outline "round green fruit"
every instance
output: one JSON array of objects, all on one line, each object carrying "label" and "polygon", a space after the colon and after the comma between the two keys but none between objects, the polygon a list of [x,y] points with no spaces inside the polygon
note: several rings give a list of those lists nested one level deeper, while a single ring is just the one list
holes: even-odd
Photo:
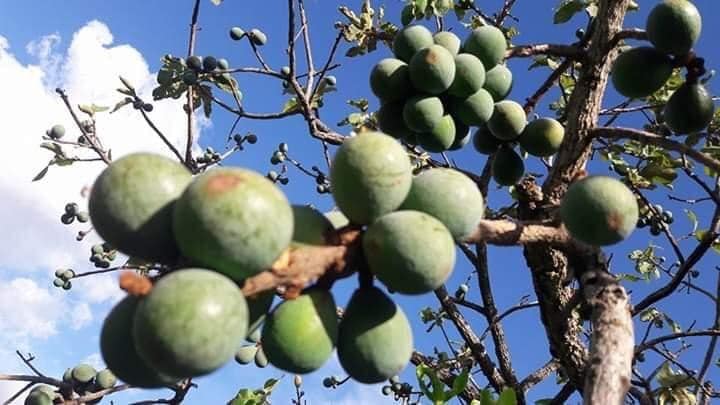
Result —
[{"label": "round green fruit", "polygon": [[384,214],[394,211],[404,200],[410,188],[412,180],[412,167],[406,152],[400,144],[390,136],[377,132],[364,132],[344,142],[335,155],[330,172],[330,178],[332,186],[332,194],[337,205],[350,221],[357,224],[368,224]]},{"label": "round green fruit", "polygon": [[409,129],[416,132],[424,132],[431,131],[436,124],[441,120],[444,114],[443,106],[441,101],[438,97],[423,95],[420,95],[409,98],[406,102],[403,109],[403,117],[406,124]]},{"label": "round green fruit", "polygon": [[700,131],[707,127],[712,120],[715,108],[711,95],[703,85],[698,83],[691,84],[686,82],[679,87],[670,97],[664,109],[664,115],[666,124],[677,134],[687,134]]},{"label": "round green fruit", "polygon": [[335,230],[331,222],[320,212],[314,208],[306,205],[292,205],[294,221],[294,231],[292,239],[294,244],[321,245],[325,245],[330,243]]},{"label": "round green fruit", "polygon": [[639,217],[638,205],[635,197],[631,190],[621,182],[613,178],[605,176],[589,176],[572,184],[562,200],[560,208],[560,217],[571,236],[580,241],[593,246],[605,246],[617,243],[628,237],[635,228]]},{"label": "round green fruit", "polygon": [[646,23],[646,30],[648,38],[655,48],[662,52],[681,56],[687,54],[698,40],[702,26],[702,21],[700,13],[690,0],[664,0],[653,8],[649,14]]},{"label": "round green fruit", "polygon": [[388,288],[399,293],[415,295],[429,292],[441,286],[452,272],[455,262],[455,248],[453,238],[447,227],[434,217],[419,211],[406,210],[395,212],[382,216],[368,227],[363,239],[363,249],[370,269]]},{"label": "round green fruit", "polygon": [[484,213],[484,200],[476,184],[465,175],[453,169],[439,168],[434,168],[423,172],[415,177],[410,192],[400,209],[421,211],[438,219],[445,225],[455,239],[460,240],[472,234],[476,229]]},{"label": "round green fruit", "polygon": [[512,72],[505,65],[499,64],[486,72],[485,81],[483,88],[490,93],[494,101],[497,102],[505,99],[511,91],[513,86],[513,79]]},{"label": "round green fruit", "polygon": [[217,60],[217,67],[222,70],[228,70],[230,67],[229,63],[226,59],[222,58]]},{"label": "round green fruit", "polygon": [[451,104],[451,114],[467,126],[478,126],[486,124],[492,115],[494,107],[494,102],[492,97],[485,89],[480,89],[468,97],[455,99]]},{"label": "round green fruit", "polygon": [[386,58],[377,63],[373,68],[370,75],[370,86],[372,91],[377,97],[386,102],[406,99],[411,89],[411,85],[409,69],[406,63],[398,59],[390,58]]},{"label": "round green fruit", "polygon": [[218,66],[218,61],[215,57],[211,56],[207,56],[203,58],[203,68],[204,70],[209,72],[215,70]]},{"label": "round green fruit", "polygon": [[408,129],[403,118],[403,109],[405,104],[405,100],[398,100],[398,101],[383,103],[375,115],[378,123],[379,129],[383,132],[397,139],[414,143],[415,135],[410,129]]},{"label": "round green fruit", "polygon": [[296,298],[284,301],[269,315],[263,327],[262,340],[263,347],[270,363],[276,367],[289,372],[303,374],[313,371],[319,368],[326,362],[333,352],[337,338],[338,325],[335,302],[330,292],[325,289],[309,289]]},{"label": "round green fruit", "polygon": [[519,139],[520,146],[531,155],[542,157],[547,157],[556,153],[559,149],[562,143],[564,137],[565,131],[564,127],[556,120],[551,118],[541,118],[532,121],[525,127]]},{"label": "round green fruit", "polygon": [[214,371],[231,359],[240,343],[246,336],[248,324],[248,308],[242,292],[232,280],[216,272],[203,269],[180,269],[172,272],[159,280],[154,286],[150,294],[141,301],[136,311],[133,327],[133,338],[139,354],[149,366],[161,373],[182,378],[201,376]]},{"label": "round green fruit", "polygon": [[117,379],[110,369],[104,369],[97,373],[95,377],[95,382],[97,386],[101,389],[107,389],[113,387],[117,383]]},{"label": "round green fruit", "polygon": [[266,44],[267,42],[267,37],[265,33],[258,29],[252,29],[249,33],[248,35],[253,44],[257,45],[258,46],[262,46]]},{"label": "round green fruit", "polygon": [[461,41],[454,33],[447,31],[443,31],[436,33],[433,37],[434,43],[443,47],[447,50],[453,55],[457,55],[460,51],[461,45]]},{"label": "round green fruit", "polygon": [[237,41],[243,38],[246,34],[244,30],[238,27],[232,27],[230,31],[229,32],[230,38],[236,41]]},{"label": "round green fruit", "polygon": [[201,56],[193,55],[189,57],[188,58],[186,62],[186,63],[189,68],[195,71],[199,71],[202,70],[202,60]]},{"label": "round green fruit", "polygon": [[448,150],[458,150],[462,148],[470,142],[471,136],[469,127],[457,119],[453,118],[456,130],[455,133],[455,137],[453,143]]},{"label": "round green fruit", "polygon": [[44,384],[34,386],[31,390],[30,393],[38,391],[47,394],[47,396],[54,400],[56,398],[60,396],[58,392],[56,387]]},{"label": "round green fruit", "polygon": [[90,382],[96,377],[97,372],[92,366],[85,364],[79,364],[72,369],[72,377],[74,381],[81,384],[85,384]]},{"label": "round green fruit", "polygon": [[503,61],[507,47],[507,41],[502,31],[496,27],[488,25],[474,29],[467,38],[463,46],[463,51],[472,54],[481,60],[486,70],[491,69]]},{"label": "round green fruit", "polygon": [[455,61],[456,71],[454,80],[448,91],[451,95],[462,98],[468,97],[484,87],[485,79],[485,70],[483,64],[478,58],[471,54],[465,53],[456,56]]},{"label": "round green fruit", "polygon": [[447,150],[454,144],[456,133],[455,123],[451,115],[448,114],[442,117],[440,121],[435,125],[431,131],[417,134],[417,141],[420,146],[427,151],[439,153]]},{"label": "round green fruit", "polygon": [[290,244],[293,232],[293,219],[292,210],[286,197],[278,187],[265,177],[253,171],[239,168],[218,168],[206,172],[196,177],[176,203],[173,222],[176,240],[183,254],[198,263],[221,272],[238,281],[268,269]]},{"label": "round green fruit", "polygon": [[89,211],[94,229],[106,241],[125,254],[151,261],[172,262],[178,257],[178,249],[172,234],[172,212],[175,202],[192,179],[190,172],[181,164],[163,156],[147,153],[135,153],[116,160],[102,172],[93,185],[89,200]]},{"label": "round green fruit", "polygon": [[411,59],[409,63],[410,80],[415,88],[422,92],[436,95],[448,90],[453,83],[456,69],[454,57],[448,50],[439,45],[432,45],[417,52]]},{"label": "round green fruit", "polygon": [[34,390],[29,393],[24,402],[24,405],[52,405],[53,401],[52,397],[45,392],[41,390]]},{"label": "round green fruit", "polygon": [[258,352],[258,347],[255,345],[247,345],[249,346],[244,346],[239,349],[236,353],[234,359],[240,364],[245,365],[253,362],[257,352]]},{"label": "round green fruit", "polygon": [[434,44],[432,33],[428,29],[421,25],[410,25],[397,32],[392,45],[393,52],[396,57],[402,61],[409,62],[414,55],[421,50]]},{"label": "round green fruit", "polygon": [[350,300],[339,327],[338,346],[338,358],[344,370],[355,380],[365,384],[379,383],[401,372],[410,360],[413,348],[412,330],[404,312],[386,294],[374,287],[356,289]]},{"label": "round green fruit", "polygon": [[672,74],[673,70],[673,60],[665,54],[651,47],[639,47],[631,49],[620,54],[615,63],[612,70],[612,82],[616,90],[621,94],[627,97],[636,98],[640,98],[648,96],[658,90],[665,84]]},{"label": "round green fruit", "polygon": [[511,148],[507,146],[501,146],[495,154],[491,169],[493,178],[499,185],[506,186],[510,186],[516,184],[523,176],[525,169],[523,159]]},{"label": "round green fruit", "polygon": [[501,140],[510,141],[518,138],[523,131],[527,123],[526,113],[521,105],[513,101],[506,101],[496,103],[491,117],[488,122],[488,128],[494,136]]},{"label": "round green fruit", "polygon": [[492,134],[486,126],[482,126],[478,128],[473,136],[473,145],[476,151],[482,154],[490,155],[496,152],[500,146],[501,146],[502,142]]},{"label": "round green fruit", "polygon": [[62,138],[65,134],[65,128],[64,126],[60,124],[55,124],[48,132],[48,136],[52,139],[58,140]]}]

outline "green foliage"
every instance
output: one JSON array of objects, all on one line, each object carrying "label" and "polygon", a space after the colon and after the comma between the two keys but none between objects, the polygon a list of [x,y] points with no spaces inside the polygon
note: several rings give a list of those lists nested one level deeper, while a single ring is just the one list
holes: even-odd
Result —
[{"label": "green foliage", "polygon": [[434,369],[426,365],[422,364],[416,367],[416,374],[420,388],[427,398],[434,404],[445,404],[453,398],[457,396],[464,390],[467,385],[469,377],[469,370],[463,370],[455,379],[450,390],[446,390],[444,384],[438,377]]},{"label": "green foliage", "polygon": [[273,391],[277,386],[280,381],[279,379],[267,379],[262,388],[254,390],[244,388],[239,391],[234,398],[227,403],[227,405],[270,405],[269,398]]}]

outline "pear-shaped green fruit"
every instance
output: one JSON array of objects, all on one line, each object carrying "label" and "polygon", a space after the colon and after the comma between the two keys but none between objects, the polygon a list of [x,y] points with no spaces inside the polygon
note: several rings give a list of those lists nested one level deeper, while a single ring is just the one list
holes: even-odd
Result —
[{"label": "pear-shaped green fruit", "polygon": [[496,152],[502,143],[501,141],[492,134],[486,126],[482,126],[478,128],[473,136],[473,145],[476,151],[482,154],[490,155]]},{"label": "pear-shaped green fruit", "polygon": [[295,299],[284,301],[269,315],[263,327],[262,340],[263,347],[270,363],[276,367],[289,372],[303,374],[313,371],[319,368],[326,362],[333,352],[337,338],[337,331],[338,325],[335,302],[330,291],[322,289],[315,288],[306,291]]},{"label": "pear-shaped green fruit", "polygon": [[700,13],[690,0],[663,0],[660,4],[656,5],[649,14],[646,23],[646,30],[648,38],[655,48],[662,52],[681,56],[687,54],[698,40],[702,27],[702,19]]},{"label": "pear-shaped green fruit", "polygon": [[408,97],[412,88],[410,80],[410,75],[408,65],[399,59],[387,58],[382,60],[377,64],[373,68],[370,75],[370,86],[373,93],[379,98],[384,101],[402,100]]},{"label": "pear-shaped green fruit", "polygon": [[524,129],[519,139],[520,146],[530,154],[539,157],[546,157],[555,154],[559,149],[563,141],[565,130],[563,126],[557,121],[551,118],[542,118],[531,121]]},{"label": "pear-shaped green fruit", "polygon": [[460,51],[461,45],[461,41],[454,33],[447,31],[443,31],[436,33],[433,37],[434,43],[443,47],[447,50],[453,55],[457,55]]},{"label": "pear-shaped green fruit", "polygon": [[423,172],[415,177],[409,194],[401,207],[404,210],[414,210],[426,213],[440,220],[448,229],[454,238],[458,240],[465,238],[474,232],[484,213],[484,200],[476,184],[465,175],[453,169],[439,168],[434,168]]},{"label": "pear-shaped green fruit", "polygon": [[258,46],[262,46],[266,44],[267,42],[267,37],[265,33],[258,29],[252,29],[248,34],[249,37],[253,44],[257,45]]},{"label": "pear-shaped green fruit", "polygon": [[324,214],[333,225],[336,230],[348,225],[349,224],[349,220],[341,211],[337,210],[332,210]]},{"label": "pear-shaped green fruit", "polygon": [[412,143],[415,143],[415,135],[406,125],[403,116],[403,109],[405,104],[405,100],[400,100],[396,101],[383,103],[375,115],[378,123],[379,129],[383,132],[397,139]]},{"label": "pear-shaped green fruit", "polygon": [[410,360],[413,348],[412,330],[404,312],[385,294],[374,286],[356,290],[350,299],[339,327],[338,348],[338,358],[343,368],[354,380],[367,384],[378,383],[400,373]]},{"label": "pear-shaped green fruit", "polygon": [[448,50],[441,46],[434,44],[417,52],[411,59],[409,63],[410,80],[415,89],[428,94],[436,95],[448,90],[453,83],[456,69],[454,57]]},{"label": "pear-shaped green fruit", "polygon": [[172,211],[175,202],[192,179],[190,172],[181,164],[163,156],[147,153],[135,153],[116,160],[102,172],[93,185],[89,200],[89,211],[94,229],[106,241],[125,254],[150,261],[173,262],[178,257],[178,250],[172,231]]},{"label": "pear-shaped green fruit", "polygon": [[689,83],[685,82],[670,97],[664,109],[664,116],[666,124],[676,133],[681,134],[687,134],[700,131],[707,127],[712,120],[715,108],[711,95],[703,85],[698,83]]},{"label": "pear-shaped green fruit", "polygon": [[221,272],[236,280],[242,280],[269,268],[273,263],[290,244],[293,232],[293,215],[289,202],[280,189],[264,176],[253,171],[239,168],[221,168],[208,171],[196,177],[177,202],[174,213],[174,230],[177,242],[184,255],[200,264]]},{"label": "pear-shaped green fruit", "polygon": [[451,95],[462,98],[467,97],[475,93],[482,88],[485,82],[485,71],[484,66],[480,60],[472,54],[467,53],[463,53],[455,56],[455,61],[456,71],[454,80],[448,91]]},{"label": "pear-shaped green fruit", "polygon": [[621,94],[627,97],[636,98],[646,97],[658,90],[665,84],[672,74],[673,70],[673,60],[665,54],[651,47],[639,47],[631,49],[620,54],[613,66],[612,73],[612,82],[616,90]]},{"label": "pear-shaped green fruit", "polygon": [[319,211],[312,207],[305,205],[292,205],[292,209],[294,218],[294,231],[292,239],[294,244],[323,245],[329,244],[332,240],[335,229],[330,221]]},{"label": "pear-shaped green fruit", "polygon": [[637,200],[631,190],[621,182],[613,178],[605,176],[589,176],[571,185],[561,202],[560,211],[560,216],[569,233],[576,239],[593,246],[603,246],[615,244],[628,237],[636,227],[639,215]]},{"label": "pear-shaped green fruit", "polygon": [[505,65],[499,64],[486,72],[485,81],[483,88],[489,92],[495,102],[503,100],[508,96],[512,89],[513,85],[513,79],[512,72]]},{"label": "pear-shaped green fruit", "polygon": [[417,143],[427,151],[439,153],[448,150],[452,145],[455,140],[456,132],[455,122],[450,114],[441,117],[443,118],[435,125],[431,131],[417,134]]},{"label": "pear-shaped green fruit", "polygon": [[93,367],[87,364],[79,364],[72,369],[72,377],[75,382],[82,384],[88,383],[92,381],[96,376],[97,372]]},{"label": "pear-shaped green fruit", "polygon": [[501,140],[510,141],[519,137],[527,124],[527,119],[525,111],[521,105],[513,101],[505,100],[495,104],[493,113],[488,123],[488,128],[494,136]]},{"label": "pear-shaped green fruit", "polygon": [[455,126],[455,138],[452,145],[450,146],[449,150],[458,150],[462,148],[471,141],[471,135],[469,127],[457,119],[453,118]]},{"label": "pear-shaped green fruit", "polygon": [[477,28],[472,31],[467,38],[463,46],[464,52],[471,53],[481,60],[486,70],[490,70],[503,60],[507,49],[507,41],[502,31],[496,27],[487,25]]},{"label": "pear-shaped green fruit", "polygon": [[405,123],[410,130],[417,132],[424,132],[431,131],[434,126],[442,119],[444,112],[442,103],[438,97],[423,95],[420,95],[409,98],[403,107],[403,116]]},{"label": "pear-shaped green fruit", "polygon": [[377,132],[364,132],[344,142],[335,155],[330,172],[330,178],[332,186],[332,194],[338,207],[355,224],[368,224],[384,214],[394,211],[404,200],[410,188],[412,180],[412,167],[406,152],[398,142],[390,136]]},{"label": "pear-shaped green fruit", "polygon": [[392,45],[393,52],[396,57],[402,61],[409,62],[414,55],[421,50],[434,44],[432,33],[428,29],[421,25],[410,25],[397,32]]},{"label": "pear-shaped green fruit", "polygon": [[117,379],[110,369],[105,369],[100,371],[99,371],[95,377],[95,382],[97,386],[101,389],[107,389],[113,387],[117,383]]},{"label": "pear-shaped green fruit", "polygon": [[53,401],[52,397],[45,392],[41,390],[34,390],[29,393],[24,402],[24,405],[52,405]]},{"label": "pear-shaped green fruit", "polygon": [[136,311],[133,327],[133,338],[139,354],[149,366],[161,373],[182,378],[201,376],[216,370],[232,358],[239,344],[246,336],[248,324],[248,308],[242,292],[232,280],[216,272],[203,269],[181,269],[164,276],[154,286],[150,294],[142,300]]},{"label": "pear-shaped green fruit", "polygon": [[511,147],[505,146],[501,146],[495,154],[491,169],[493,178],[499,185],[506,186],[510,186],[516,184],[523,176],[525,169],[523,160]]},{"label": "pear-shaped green fruit", "polygon": [[480,89],[468,97],[454,99],[451,103],[451,114],[456,118],[468,126],[478,126],[483,125],[488,122],[493,113],[494,106],[492,97],[485,89]]},{"label": "pear-shaped green fruit", "polygon": [[235,355],[235,360],[240,364],[245,365],[253,362],[255,357],[258,350],[257,345],[247,345],[249,346],[244,346],[239,349],[238,350]]},{"label": "pear-shaped green fruit", "polygon": [[419,211],[406,210],[395,212],[382,216],[368,227],[363,239],[363,248],[370,270],[391,290],[405,294],[422,294],[434,290],[443,284],[452,272],[455,262],[455,248],[452,235],[444,224],[434,217]]},{"label": "pear-shaped green fruit", "polygon": [[237,41],[243,38],[246,34],[244,30],[239,27],[232,27],[230,31],[229,32],[230,38],[236,41]]},{"label": "pear-shaped green fruit", "polygon": [[275,295],[275,291],[271,290],[259,293],[252,296],[246,297],[246,301],[248,308],[249,319],[248,326],[248,333],[246,338],[250,340],[253,333],[259,331],[261,325],[264,321],[272,306]]}]

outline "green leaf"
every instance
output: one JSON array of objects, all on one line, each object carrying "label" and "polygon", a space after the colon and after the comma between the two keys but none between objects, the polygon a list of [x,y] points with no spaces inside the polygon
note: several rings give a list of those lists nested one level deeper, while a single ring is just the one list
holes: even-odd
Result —
[{"label": "green leaf", "polygon": [[552,404],[553,400],[552,398],[549,398],[545,399],[536,400],[534,405],[548,405]]},{"label": "green leaf", "polygon": [[566,22],[570,20],[574,15],[583,10],[587,6],[585,0],[563,0],[555,12],[553,20],[553,24],[561,24]]},{"label": "green leaf", "polygon": [[111,113],[118,111],[118,110],[126,105],[130,104],[133,102],[132,99],[128,99],[126,98],[117,103],[114,107],[110,112]]},{"label": "green leaf", "polygon": [[278,379],[271,378],[271,379],[266,380],[263,386],[264,390],[269,393],[270,392],[276,387],[280,380]]},{"label": "green leaf", "polygon": [[504,389],[499,398],[497,402],[497,405],[517,405],[517,400],[515,390],[511,388],[507,388],[505,389]]},{"label": "green leaf", "polygon": [[481,399],[480,404],[483,405],[496,405],[496,401],[494,398],[493,392],[488,389],[486,389],[481,392]]},{"label": "green leaf", "polygon": [[467,385],[469,378],[469,370],[467,369],[457,376],[453,382],[452,390],[446,396],[445,401],[449,400],[464,391]]},{"label": "green leaf", "polygon": [[684,209],[686,215],[691,222],[693,227],[693,231],[694,233],[697,229],[698,225],[699,222],[696,214],[692,211],[688,209]]},{"label": "green leaf", "polygon": [[299,107],[297,101],[296,97],[292,97],[286,101],[282,109],[283,114],[284,113],[298,110]]},{"label": "green leaf", "polygon": [[48,173],[50,164],[48,165],[42,169],[34,178],[33,176],[32,182],[38,181],[42,179]]}]

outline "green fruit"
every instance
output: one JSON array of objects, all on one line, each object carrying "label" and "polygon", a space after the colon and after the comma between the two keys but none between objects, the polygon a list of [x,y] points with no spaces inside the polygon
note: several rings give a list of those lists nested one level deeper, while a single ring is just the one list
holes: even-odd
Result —
[{"label": "green fruit", "polygon": [[62,286],[63,289],[66,290],[70,290],[72,287],[72,283],[69,281],[65,281]]},{"label": "green fruit", "polygon": [[280,189],[265,177],[253,171],[239,168],[218,168],[206,172],[196,177],[177,202],[174,214],[174,228],[176,239],[183,254],[203,265],[221,272],[238,281],[268,269],[289,245],[293,234],[293,218],[290,204]]},{"label": "green fruit", "polygon": [[494,136],[501,140],[510,141],[516,139],[523,131],[527,123],[526,113],[521,105],[513,101],[501,101],[495,104],[493,113],[488,123],[488,128]]},{"label": "green fruit", "polygon": [[163,156],[147,153],[134,153],[116,160],[102,172],[93,185],[89,200],[89,211],[93,226],[100,236],[125,254],[151,261],[172,262],[178,257],[178,249],[172,234],[172,212],[175,201],[192,179],[190,172],[181,164]]},{"label": "green fruit", "polygon": [[484,125],[489,120],[493,113],[494,106],[492,97],[485,89],[480,89],[468,97],[455,99],[451,104],[451,114],[467,126],[477,126]]},{"label": "green fruit", "polygon": [[648,38],[655,48],[662,52],[681,56],[687,54],[698,40],[702,26],[702,20],[699,12],[692,2],[685,0],[664,0],[653,8],[647,18],[646,27]]},{"label": "green fruit", "polygon": [[426,28],[420,25],[410,25],[397,32],[392,45],[393,52],[396,57],[402,61],[409,62],[414,55],[421,50],[434,44],[432,33]]},{"label": "green fruit", "polygon": [[412,180],[411,163],[404,149],[395,139],[378,132],[364,132],[344,142],[335,155],[330,172],[333,196],[337,205],[350,221],[357,224],[368,224],[383,215],[398,208],[405,198],[410,188]]},{"label": "green fruit", "polygon": [[56,287],[61,288],[64,284],[65,282],[66,281],[60,278],[55,278],[53,282],[53,285]]},{"label": "green fruit", "polygon": [[628,237],[635,228],[638,220],[639,214],[637,201],[631,190],[621,182],[613,178],[605,176],[589,176],[571,185],[561,203],[560,210],[560,217],[571,236],[578,240],[593,246],[605,246],[617,243]]},{"label": "green fruit", "polygon": [[189,68],[195,71],[199,71],[202,70],[202,65],[203,61],[201,57],[199,56],[194,55],[187,58],[186,64]]},{"label": "green fruit", "polygon": [[180,269],[172,272],[160,279],[154,286],[150,294],[141,301],[136,311],[133,327],[133,338],[139,354],[151,367],[161,373],[183,378],[205,375],[217,369],[233,357],[238,345],[246,336],[248,324],[248,308],[241,291],[232,280],[216,272],[203,269]]},{"label": "green fruit", "polygon": [[218,61],[215,57],[211,56],[207,56],[203,58],[203,69],[206,71],[211,71],[215,70],[218,66]]},{"label": "green fruit", "polygon": [[523,131],[519,139],[520,146],[527,152],[532,155],[540,157],[546,157],[555,154],[559,149],[563,141],[565,130],[563,126],[557,121],[551,118],[540,118],[529,123]]},{"label": "green fruit", "polygon": [[475,182],[463,174],[453,169],[439,168],[434,168],[423,172],[415,177],[410,192],[400,209],[421,211],[438,219],[445,225],[455,239],[460,240],[468,236],[474,232],[484,213],[484,200]]},{"label": "green fruit", "polygon": [[253,362],[257,352],[259,348],[255,345],[251,345],[247,346],[244,346],[239,349],[238,350],[235,355],[235,360],[240,364],[244,365]]},{"label": "green fruit", "polygon": [[648,96],[658,90],[665,84],[672,74],[673,70],[673,63],[672,59],[663,53],[651,47],[640,47],[631,49],[620,54],[615,63],[612,70],[612,82],[616,90],[621,94],[627,97],[634,98],[640,98]]},{"label": "green fruit", "polygon": [[29,393],[24,402],[24,405],[52,405],[53,401],[52,397],[45,392],[40,390],[34,390]]},{"label": "green fruit", "polygon": [[417,52],[411,59],[409,63],[409,67],[410,79],[414,87],[419,91],[436,95],[448,90],[453,83],[456,69],[453,55],[443,47],[439,45],[432,45]]},{"label": "green fruit", "polygon": [[109,370],[121,380],[131,385],[143,388],[155,388],[174,383],[177,379],[162,376],[156,371],[151,368],[138,355],[133,339],[133,321],[140,298],[128,295],[115,306],[106,317],[103,324],[100,337],[100,348],[103,359]]},{"label": "green fruit", "polygon": [[325,245],[331,242],[335,229],[330,221],[319,211],[312,207],[305,205],[292,205],[292,209],[294,218],[294,231],[292,239],[294,244],[321,245]]},{"label": "green fruit", "polygon": [[281,75],[285,76],[286,77],[290,76],[291,71],[289,66],[283,66],[280,71]]},{"label": "green fruit", "polygon": [[450,52],[453,56],[459,54],[461,46],[461,41],[454,33],[447,31],[442,31],[435,34],[433,38],[434,43],[443,47]]},{"label": "green fruit", "polygon": [[30,392],[35,392],[37,391],[45,393],[49,398],[54,399],[59,396],[58,392],[56,392],[57,388],[53,386],[42,384],[33,387]]},{"label": "green fruit", "polygon": [[414,143],[415,135],[410,129],[408,129],[403,118],[403,110],[405,103],[404,99],[397,101],[384,103],[379,109],[375,115],[378,123],[379,129],[383,132],[397,139]]},{"label": "green fruit", "polygon": [[491,169],[493,178],[499,185],[506,186],[510,186],[515,184],[522,178],[525,169],[523,160],[512,148],[505,146],[501,146],[495,154]]},{"label": "green fruit", "polygon": [[485,70],[483,64],[478,58],[471,54],[465,53],[456,56],[455,59],[456,72],[454,80],[448,91],[451,95],[462,98],[470,96],[482,88],[485,82]]},{"label": "green fruit", "polygon": [[65,370],[65,371],[62,378],[62,381],[69,384],[72,383],[72,370],[73,369],[69,368]]},{"label": "green fruit", "polygon": [[495,102],[501,101],[507,97],[512,89],[513,85],[513,79],[512,72],[504,65],[499,64],[486,72],[485,81],[483,88],[489,92]]},{"label": "green fruit", "polygon": [[453,118],[456,130],[455,133],[455,137],[453,143],[448,150],[458,150],[465,146],[471,139],[469,127],[458,120]]},{"label": "green fruit", "polygon": [[473,145],[476,151],[482,154],[490,155],[496,152],[502,143],[501,141],[492,134],[486,126],[480,126],[476,131],[473,137]]},{"label": "green fruit", "polygon": [[420,132],[424,132],[431,131],[436,124],[441,120],[444,114],[442,103],[438,97],[421,95],[409,98],[403,107],[403,118],[408,128],[413,131]]},{"label": "green fruit", "polygon": [[101,389],[107,389],[113,387],[117,383],[117,379],[115,375],[108,369],[104,369],[97,373],[95,377],[95,381],[97,386]]},{"label": "green fruit", "polygon": [[266,44],[267,42],[267,37],[265,33],[258,29],[252,29],[249,33],[248,35],[253,44],[257,45],[258,46],[262,46]]},{"label": "green fruit", "polygon": [[448,150],[452,145],[455,140],[456,130],[455,123],[452,117],[449,114],[442,117],[440,121],[435,125],[431,131],[417,134],[417,143],[427,151],[439,153]]},{"label": "green fruit", "polygon": [[507,47],[507,42],[505,36],[501,30],[493,26],[483,26],[473,30],[466,39],[463,48],[464,52],[472,54],[481,60],[484,66],[486,71],[491,69],[503,61]]},{"label": "green fruit", "polygon": [[269,362],[267,357],[261,345],[257,350],[255,354],[254,361],[256,366],[260,368],[266,368]]},{"label": "green fruit", "polygon": [[455,248],[453,238],[448,229],[438,219],[419,211],[404,210],[395,212],[382,216],[368,227],[363,239],[363,248],[370,270],[391,290],[404,294],[422,294],[438,288],[446,281],[453,269],[455,262]]},{"label": "green fruit", "polygon": [[254,296],[245,297],[248,308],[248,332],[247,339],[251,340],[252,334],[259,330],[261,325],[264,321],[272,305],[275,295],[274,291],[270,290],[253,295]]},{"label": "green fruit", "polygon": [[348,225],[349,221],[347,217],[339,210],[328,211],[324,214],[333,225],[336,230]]},{"label": "green fruit", "polygon": [[410,325],[403,311],[386,294],[374,287],[357,289],[350,299],[339,327],[338,346],[338,358],[344,370],[356,381],[368,384],[381,382],[401,372],[409,361],[413,350],[413,339]]},{"label": "green fruit", "polygon": [[183,73],[182,77],[183,83],[189,86],[191,86],[197,84],[198,78],[197,74],[195,71],[189,70]]},{"label": "green fruit", "polygon": [[373,93],[379,98],[384,101],[392,101],[405,99],[411,90],[410,75],[408,65],[399,59],[387,58],[382,60],[377,64],[373,68],[370,75],[370,86]]},{"label": "green fruit", "polygon": [[237,41],[243,38],[246,34],[244,30],[238,27],[232,27],[230,31],[229,32],[230,38],[236,41]]},{"label": "green fruit", "polygon": [[74,381],[83,384],[88,383],[93,380],[98,372],[91,366],[86,364],[81,364],[76,366],[72,370],[72,377]]},{"label": "green fruit", "polygon": [[222,58],[217,60],[217,65],[218,69],[224,70],[228,70],[230,67],[229,62],[225,59]]},{"label": "green fruit", "polygon": [[290,372],[304,374],[318,369],[326,362],[333,352],[337,338],[337,332],[338,324],[335,303],[331,293],[327,290],[317,288],[308,290],[295,299],[284,301],[269,315],[264,325],[262,335],[262,345],[270,363],[280,369]]},{"label": "green fruit", "polygon": [[676,133],[681,134],[687,134],[700,131],[708,126],[712,120],[715,108],[714,103],[711,96],[703,85],[698,83],[693,84],[689,83],[684,83],[672,94],[667,103],[664,110],[665,123]]},{"label": "green fruit", "polygon": [[65,134],[65,130],[64,126],[60,124],[55,124],[47,133],[47,135],[52,139],[58,140],[62,138]]},{"label": "green fruit", "polygon": [[71,279],[75,277],[75,273],[72,269],[68,269],[63,272],[61,278],[67,280]]}]

